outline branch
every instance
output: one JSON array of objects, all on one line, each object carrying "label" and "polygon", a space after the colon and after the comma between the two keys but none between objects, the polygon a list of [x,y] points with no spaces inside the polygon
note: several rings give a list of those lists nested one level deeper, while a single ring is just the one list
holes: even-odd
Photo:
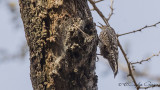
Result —
[{"label": "branch", "polygon": [[103,20],[104,21],[106,25],[110,26],[108,22],[113,14],[114,8],[113,10],[113,6],[114,0],[111,0],[111,4],[110,9],[111,9],[111,13],[110,13],[108,18],[105,18],[105,16],[103,14],[98,8],[95,4],[99,2],[103,1],[105,0],[101,0],[95,1],[89,0],[90,4],[91,3],[93,7],[94,8],[90,10],[92,11],[95,10]]},{"label": "branch", "polygon": [[98,3],[102,1],[105,1],[103,0],[97,0],[99,1],[94,1],[94,3]]},{"label": "branch", "polygon": [[[158,76],[154,76],[149,73],[147,69],[146,71],[146,67],[144,70],[139,71],[135,70],[133,73],[135,77],[141,77],[139,78],[144,77],[145,77],[149,79],[150,80],[156,81],[160,82],[160,77]],[[119,64],[119,68],[122,72],[127,73],[128,71],[127,67],[121,62],[117,63]],[[133,69],[133,68],[132,67],[132,69]],[[142,72],[141,73],[141,71],[142,71]]]},{"label": "branch", "polygon": [[129,72],[129,73],[128,77],[129,76],[132,78],[133,82],[135,85],[137,89],[138,90],[139,90],[140,87],[137,83],[132,72],[131,66],[126,54],[121,45],[118,39],[118,44],[120,48],[120,50],[121,50],[124,57],[127,63],[128,68]]},{"label": "branch", "polygon": [[110,26],[107,19],[103,14],[98,8],[95,4],[95,2],[91,0],[88,0],[92,5],[94,9],[99,15],[103,20],[104,21],[106,25]]},{"label": "branch", "polygon": [[[97,1],[93,1],[95,4],[100,2],[105,0],[99,0]],[[92,8],[94,9],[90,9],[90,11],[94,11],[96,9]]]},{"label": "branch", "polygon": [[139,32],[147,28],[152,27],[156,27],[159,23],[160,25],[160,22],[158,22],[152,25],[148,25],[147,27],[147,25],[137,30],[136,30],[129,32],[117,35],[119,36],[117,37],[121,36],[133,33]]},{"label": "branch", "polygon": [[158,56],[160,55],[160,52],[159,50],[159,53],[155,54],[154,54],[151,56],[143,60],[131,63],[132,64],[142,64],[144,62],[151,60],[153,57]]},{"label": "branch", "polygon": [[[127,76],[130,76],[132,79],[137,89],[138,90],[140,89],[138,88],[140,88],[135,79],[133,75],[129,61],[126,54],[125,53],[118,39],[118,44],[122,52],[123,56],[124,56],[128,66],[129,71],[129,75]],[[107,20],[106,18],[102,13],[97,7],[93,1],[91,0],[88,1],[92,4],[92,5],[99,15],[103,20],[105,23],[105,24],[110,26],[108,22],[108,18]],[[113,1],[111,5],[112,5],[111,8],[113,5]],[[111,11],[111,13],[112,13],[112,12]]]},{"label": "branch", "polygon": [[[155,80],[160,80],[159,77],[157,77],[149,75],[149,73],[141,72],[139,72],[135,71],[134,74],[136,77],[140,77],[143,76],[144,77],[145,76],[150,79]],[[144,87],[142,86],[138,88],[141,89],[146,89],[156,87],[160,87],[160,85],[158,84],[151,85],[153,84],[149,85],[148,83],[149,86]],[[121,63],[119,63],[119,66],[121,70],[125,73],[127,73],[127,67],[126,67]]]}]

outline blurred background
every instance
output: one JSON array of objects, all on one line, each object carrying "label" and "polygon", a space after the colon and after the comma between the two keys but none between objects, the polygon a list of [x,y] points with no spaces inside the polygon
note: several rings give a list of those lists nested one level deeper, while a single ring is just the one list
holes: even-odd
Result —
[{"label": "blurred background", "polygon": [[[0,90],[33,90],[31,85],[30,76],[30,68],[29,55],[28,48],[26,43],[23,25],[20,15],[19,9],[18,0],[0,0]],[[115,30],[117,34],[120,34],[139,29],[147,25],[151,25],[156,23],[160,21],[160,0],[115,0],[113,5],[114,13],[109,22],[110,24]],[[118,37],[121,43],[126,52],[130,62],[140,61],[149,57],[154,54],[158,54],[160,50],[160,24],[155,27],[148,28],[140,32]],[[115,79],[113,73],[108,63],[102,56],[98,56],[99,60],[97,60],[96,67],[96,72],[98,76],[98,86],[99,90],[105,90],[109,89],[116,90],[135,90],[135,88],[130,77],[127,77],[128,71],[127,65],[123,56],[119,49],[119,70],[118,74]],[[155,56],[150,60],[141,64],[134,65],[135,72],[134,73],[137,83],[143,86],[150,84],[160,84],[160,70],[159,72],[160,64],[160,56]],[[110,10],[110,0],[105,0],[96,4],[106,17],[108,17]],[[97,11],[92,11],[93,19],[94,17],[94,21],[98,26],[98,22],[105,24],[102,20],[96,12]],[[160,90],[160,86],[159,88],[154,87],[147,90]],[[98,35],[101,30],[97,28]],[[93,9],[91,5],[89,3],[90,9]],[[97,53],[99,53],[99,48],[97,48]]]}]

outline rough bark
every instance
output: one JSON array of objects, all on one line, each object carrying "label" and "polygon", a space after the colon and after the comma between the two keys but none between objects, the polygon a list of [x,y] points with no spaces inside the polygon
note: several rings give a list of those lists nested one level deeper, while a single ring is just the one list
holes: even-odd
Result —
[{"label": "rough bark", "polygon": [[95,73],[96,52],[97,42],[97,34],[88,5],[87,4],[87,0],[19,0],[20,10],[24,26],[26,38],[29,47],[30,53],[30,73],[32,84],[34,90],[97,90],[97,77]]}]

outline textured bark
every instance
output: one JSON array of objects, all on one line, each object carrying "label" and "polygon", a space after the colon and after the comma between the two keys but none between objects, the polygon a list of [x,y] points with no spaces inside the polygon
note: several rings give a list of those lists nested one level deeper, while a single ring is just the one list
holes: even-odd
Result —
[{"label": "textured bark", "polygon": [[32,84],[34,90],[97,90],[97,77],[95,73],[96,52],[97,42],[97,34],[88,5],[87,4],[87,0],[19,0],[21,15],[25,29],[25,33],[30,52],[30,73]]}]

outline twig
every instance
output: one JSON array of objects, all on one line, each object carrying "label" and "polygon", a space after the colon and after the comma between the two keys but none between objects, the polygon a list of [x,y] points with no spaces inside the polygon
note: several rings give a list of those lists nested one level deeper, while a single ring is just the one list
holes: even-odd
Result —
[{"label": "twig", "polygon": [[114,12],[113,6],[114,0],[111,0],[111,7],[110,5],[111,13],[110,12],[109,17],[107,18],[108,22],[113,14],[113,10]]},{"label": "twig", "polygon": [[132,64],[142,64],[144,62],[151,60],[153,57],[158,56],[160,55],[160,50],[158,54],[154,54],[151,56],[143,60],[131,63]]},{"label": "twig", "polygon": [[151,85],[147,87],[140,87],[140,89],[146,89],[156,87],[160,87],[160,84],[154,84],[156,85]]},{"label": "twig", "polygon": [[140,87],[137,83],[132,72],[131,66],[126,54],[121,45],[118,39],[118,44],[120,48],[120,50],[121,50],[124,57],[127,63],[128,68],[129,72],[129,73],[128,77],[129,75],[132,79],[137,89],[138,90],[139,90]]},{"label": "twig", "polygon": [[150,27],[156,27],[156,25],[160,24],[160,22],[158,22],[152,25],[148,25],[147,27],[147,25],[137,30],[136,30],[129,32],[117,35],[119,36],[117,37],[121,36],[133,33],[142,31],[143,30]]}]

